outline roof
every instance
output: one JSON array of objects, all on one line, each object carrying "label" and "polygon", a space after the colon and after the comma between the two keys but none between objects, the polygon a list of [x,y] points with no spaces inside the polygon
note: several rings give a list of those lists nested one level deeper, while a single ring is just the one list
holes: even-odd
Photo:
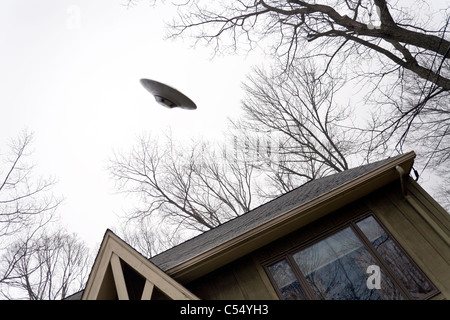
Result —
[{"label": "roof", "polygon": [[[389,158],[369,164],[361,166],[311,181],[256,208],[159,254],[147,260],[174,279],[179,279],[184,283],[236,259],[241,256],[278,238],[337,209],[342,206],[358,199],[399,178],[398,166],[402,167],[404,174],[409,174],[415,158],[415,152],[408,153]],[[82,293],[77,293],[65,299],[79,299]]]},{"label": "roof", "polygon": [[[416,157],[413,151],[408,154],[401,155],[351,169],[311,181],[238,217],[235,218],[178,245],[151,258],[149,260],[163,270],[167,271],[191,259],[217,247],[256,228],[261,225],[277,218],[289,211],[313,200],[373,171],[392,163],[394,167],[399,159],[408,156],[408,159]],[[393,179],[398,178],[398,174],[392,170]],[[408,168],[405,172],[410,173]]]},{"label": "roof", "polygon": [[81,300],[83,294],[83,290],[79,291],[63,299],[66,300]]}]

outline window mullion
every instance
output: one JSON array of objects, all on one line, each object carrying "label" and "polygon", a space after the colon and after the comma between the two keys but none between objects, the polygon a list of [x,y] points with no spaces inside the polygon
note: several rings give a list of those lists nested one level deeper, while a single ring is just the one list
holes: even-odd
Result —
[{"label": "window mullion", "polygon": [[366,248],[377,262],[378,262],[386,274],[393,282],[398,288],[404,296],[410,300],[414,299],[404,285],[385,261],[363,232],[362,232],[356,224],[356,221],[352,221],[351,226],[356,234],[360,239]]},{"label": "window mullion", "polygon": [[287,261],[291,267],[301,286],[310,300],[318,300],[320,299],[314,291],[310,285],[306,278],[303,274],[295,261],[292,256],[292,255],[288,254],[286,258]]}]

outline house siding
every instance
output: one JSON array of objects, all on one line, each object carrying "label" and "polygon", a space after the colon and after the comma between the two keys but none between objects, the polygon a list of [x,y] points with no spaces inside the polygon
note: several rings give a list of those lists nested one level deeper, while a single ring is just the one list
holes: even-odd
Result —
[{"label": "house siding", "polygon": [[277,299],[277,296],[262,268],[254,261],[252,253],[244,257],[218,269],[205,276],[198,279],[185,286],[201,299],[208,300],[269,300]]},{"label": "house siding", "polygon": [[450,236],[449,228],[450,224],[450,215],[435,201],[414,181],[410,179],[407,189],[408,194],[419,204],[421,209],[444,231],[447,241],[440,235],[433,228],[417,211],[405,198],[399,190],[398,184],[392,184],[378,191],[372,196],[365,199],[365,203],[375,214],[396,239],[424,273],[428,276],[441,293],[434,298],[437,299],[450,299],[450,248],[448,244],[448,240]]},{"label": "house siding", "polygon": [[434,299],[450,299],[450,249],[448,243],[442,238],[450,235],[450,217],[415,181],[410,180],[407,186],[408,195],[414,199],[430,219],[440,226],[441,234],[437,233],[433,228],[404,197],[398,180],[375,192],[294,232],[208,274],[185,286],[201,299],[219,300],[226,299],[242,300],[253,299],[265,300],[270,299],[279,299],[265,271],[264,266],[274,261],[287,252],[331,230],[346,220],[366,212],[371,211],[383,224],[432,282],[440,292]]}]

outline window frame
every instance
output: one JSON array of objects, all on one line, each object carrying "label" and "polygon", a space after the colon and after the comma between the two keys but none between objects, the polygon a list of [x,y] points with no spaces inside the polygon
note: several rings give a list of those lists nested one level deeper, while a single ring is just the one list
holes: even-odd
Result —
[{"label": "window frame", "polygon": [[[316,235],[309,239],[303,241],[299,244],[291,248],[279,255],[264,262],[263,267],[279,299],[283,299],[282,294],[275,281],[269,269],[270,266],[285,259],[298,281],[302,289],[309,300],[318,300],[320,299],[309,284],[293,257],[294,254],[323,240],[343,230],[348,227],[354,232],[365,248],[375,260],[378,265],[407,300],[414,300],[414,298],[400,279],[395,273],[363,232],[357,225],[357,223],[369,217],[373,217],[390,239],[395,244],[410,263],[425,280],[429,283],[432,288],[430,292],[422,296],[419,300],[427,300],[441,293],[429,278],[405,250],[391,233],[371,210],[366,210],[354,216],[344,219],[334,226],[318,231]],[[313,230],[320,229],[320,226],[315,226]]]}]

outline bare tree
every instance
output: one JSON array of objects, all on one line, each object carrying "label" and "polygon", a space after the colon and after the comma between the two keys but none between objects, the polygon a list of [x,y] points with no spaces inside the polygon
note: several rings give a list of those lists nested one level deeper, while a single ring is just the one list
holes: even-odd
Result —
[{"label": "bare tree", "polygon": [[32,134],[24,131],[16,139],[11,142],[9,151],[3,155],[0,165],[0,238],[5,245],[6,238],[24,230],[29,231],[44,225],[52,219],[55,211],[62,199],[58,198],[53,195],[52,190],[55,184],[55,180],[51,178],[45,178],[36,176],[34,170],[34,166],[29,160],[33,138]]},{"label": "bare tree", "polygon": [[53,299],[64,298],[71,291],[80,289],[86,279],[90,259],[86,246],[73,236],[66,235],[61,229],[51,235],[45,229],[51,227],[56,221],[56,211],[63,199],[52,194],[56,179],[47,178],[37,175],[35,166],[31,162],[33,135],[24,130],[16,139],[12,140],[7,151],[2,154],[0,168],[0,297],[7,299]]},{"label": "bare tree", "polygon": [[149,258],[178,244],[185,240],[188,236],[184,237],[179,231],[178,228],[171,228],[170,224],[166,223],[162,223],[158,217],[142,217],[144,218],[131,220],[126,219],[125,223],[121,224],[118,234],[120,233],[124,240],[144,256]]},{"label": "bare tree", "polygon": [[[419,154],[415,167],[422,167],[418,172],[442,170],[449,166],[450,129],[448,100],[450,96],[450,7],[442,2],[421,0],[410,1],[402,0],[393,1],[381,0],[245,0],[236,2],[197,0],[184,1],[175,2],[178,14],[170,24],[170,37],[188,36],[194,39],[194,44],[201,43],[211,46],[215,54],[240,50],[269,49],[268,54],[284,61],[283,72],[296,67],[303,61],[313,60],[323,69],[318,75],[326,75],[330,69],[337,66],[354,88],[352,95],[358,92],[363,95],[357,103],[357,110],[371,114],[371,126],[355,125],[355,129],[366,132],[371,139],[366,154],[390,154],[413,149]],[[292,175],[283,175],[288,184],[282,188],[290,188]],[[134,5],[137,1],[128,1],[129,5]],[[448,188],[444,181],[442,188]]]},{"label": "bare tree", "polygon": [[163,222],[172,223],[175,230],[186,228],[201,231],[211,229],[228,220],[248,211],[268,198],[272,198],[290,190],[308,181],[329,174],[349,169],[349,158],[360,163],[368,159],[362,155],[365,143],[357,141],[364,135],[359,130],[349,130],[350,118],[348,112],[334,101],[334,96],[344,81],[333,76],[320,74],[313,64],[302,64],[300,68],[293,68],[281,75],[274,71],[270,73],[258,68],[243,87],[246,93],[243,102],[245,119],[232,122],[233,128],[233,140],[220,147],[212,143],[203,141],[188,144],[176,143],[169,134],[164,141],[149,137],[141,137],[136,145],[130,152],[116,154],[110,162],[109,169],[117,184],[118,190],[137,197],[137,205],[128,215],[129,220],[136,220],[140,226],[146,225],[148,241],[138,241],[131,234],[127,240],[137,243],[146,254],[153,255],[159,242],[155,225],[149,222],[156,216],[163,218]]},{"label": "bare tree", "polygon": [[448,100],[450,93],[450,8],[436,1],[427,1],[347,0],[300,1],[258,0],[231,2],[224,1],[218,2],[194,0],[179,3],[178,17],[171,23],[172,37],[186,36],[193,37],[196,43],[207,43],[217,53],[229,50],[250,50],[263,47],[279,59],[284,58],[284,71],[297,67],[302,60],[313,60],[323,69],[319,74],[326,75],[329,69],[337,66],[353,84],[356,92],[364,93],[357,109],[373,111],[371,127],[356,126],[358,130],[366,130],[372,137],[370,148],[374,154],[413,149],[419,154],[418,162],[423,169],[449,166],[450,129]]},{"label": "bare tree", "polygon": [[[7,151],[1,154],[0,171],[0,254],[2,258],[0,265],[0,278],[1,294],[5,294],[8,289],[8,282],[17,270],[18,264],[24,257],[23,246],[31,243],[42,229],[54,220],[55,212],[62,200],[54,196],[52,191],[56,181],[51,178],[45,178],[36,175],[34,166],[30,161],[33,138],[31,133],[24,131],[17,138],[12,140]],[[7,252],[9,259],[4,259]]]},{"label": "bare tree", "polygon": [[[344,79],[328,74],[323,74],[311,63],[304,63],[281,74],[275,68],[268,72],[258,67],[248,78],[244,85],[245,94],[242,103],[244,119],[233,124],[247,137],[256,155],[254,165],[266,172],[266,176],[272,183],[276,190],[267,196],[274,196],[293,189],[303,183],[330,174],[349,169],[351,160],[359,165],[371,157],[370,148],[366,145],[370,138],[365,139],[365,132],[353,128],[349,107],[339,105],[334,97],[344,83]],[[261,145],[265,139],[266,145]]]},{"label": "bare tree", "polygon": [[117,183],[118,190],[138,197],[138,205],[129,215],[129,219],[141,219],[158,215],[178,227],[182,227],[197,231],[202,231],[210,229],[233,217],[237,216],[250,209],[252,202],[251,184],[252,168],[233,159],[221,156],[222,153],[214,153],[214,148],[206,142],[194,143],[190,146],[175,143],[171,137],[167,136],[167,140],[161,143],[158,139],[147,137],[140,138],[137,145],[127,154],[123,153],[115,154],[109,165],[109,171]]},{"label": "bare tree", "polygon": [[[249,50],[269,44],[275,57],[283,63],[282,72],[266,72],[260,69],[255,71],[244,87],[247,94],[243,106],[248,119],[235,125],[248,131],[236,137],[244,143],[260,154],[260,133],[274,133],[274,139],[268,139],[264,157],[249,158],[244,156],[235,162],[217,163],[217,153],[210,151],[204,153],[199,145],[187,149],[169,142],[163,147],[156,141],[141,139],[140,144],[127,155],[118,155],[111,161],[110,170],[121,190],[139,196],[141,207],[135,209],[131,217],[135,219],[158,214],[178,224],[199,231],[209,229],[249,209],[255,202],[255,185],[251,183],[262,168],[279,192],[287,191],[303,182],[331,173],[348,169],[351,160],[359,164],[395,148],[401,149],[418,135],[430,162],[443,165],[448,159],[448,97],[450,86],[448,11],[436,12],[429,19],[422,13],[431,7],[424,1],[416,1],[415,7],[389,3],[385,0],[261,1],[216,2],[194,0],[180,3],[178,19],[171,24],[172,36],[189,35],[212,46],[217,53],[227,49],[237,50],[243,47]],[[348,110],[335,105],[335,95],[344,81],[351,82],[364,93],[363,101],[367,108],[373,110],[371,127],[367,127],[350,123]],[[249,139],[248,129],[256,133],[254,139]],[[276,149],[278,158],[276,162],[270,156]]]},{"label": "bare tree", "polygon": [[7,286],[9,290],[2,290],[2,295],[8,299],[17,299],[21,297],[25,299],[34,300],[48,300],[63,299],[67,296],[82,289],[88,276],[91,265],[91,258],[87,246],[74,235],[69,235],[62,229],[50,234],[46,232],[39,233],[39,237],[25,238],[25,240],[18,240],[11,245],[4,257],[4,261],[7,266],[13,266],[7,276],[3,280],[3,285]]},{"label": "bare tree", "polygon": [[[342,51],[347,58],[350,54],[365,55],[369,51],[379,57],[385,58],[446,90],[450,90],[450,80],[447,74],[443,74],[428,63],[430,55],[440,57],[439,62],[449,58],[450,41],[446,38],[450,30],[447,30],[448,15],[439,18],[443,25],[433,26],[442,29],[430,29],[430,21],[419,19],[420,12],[415,12],[409,1],[407,6],[403,6],[398,2],[391,4],[384,0],[341,0],[305,1],[295,0],[281,1],[277,0],[267,1],[266,0],[212,3],[204,0],[187,1],[179,12],[179,19],[172,24],[174,37],[190,31],[197,40],[203,40],[214,45],[218,51],[227,40],[232,48],[236,49],[245,42],[252,48],[261,40],[269,37],[274,43],[273,48],[280,54],[289,56],[288,62],[300,54],[315,52],[313,56],[325,56],[330,62]],[[424,8],[424,1],[418,1],[419,7]],[[316,45],[307,48],[308,42]]]},{"label": "bare tree", "polygon": [[[250,210],[265,199],[272,198],[292,189],[307,181],[332,173],[349,169],[349,158],[359,154],[358,161],[363,162],[367,158],[362,156],[362,143],[355,143],[362,135],[360,131],[351,132],[348,128],[349,115],[334,100],[334,95],[343,82],[329,75],[320,75],[313,64],[305,65],[301,68],[294,68],[280,76],[277,72],[267,73],[259,68],[244,87],[246,94],[243,104],[245,120],[234,121],[233,140],[222,146],[204,141],[196,141],[192,144],[178,143],[169,135],[163,141],[149,137],[141,137],[136,145],[130,152],[116,154],[110,162],[109,169],[117,184],[118,190],[137,197],[136,206],[128,215],[128,219],[138,221],[138,225],[146,226],[149,241],[137,241],[131,234],[128,239],[138,244],[143,252],[152,255],[160,240],[155,238],[156,230],[154,220],[155,216],[175,225],[174,230],[186,228],[201,231],[211,229],[228,220]],[[271,182],[272,188],[268,187],[267,181]]]}]

